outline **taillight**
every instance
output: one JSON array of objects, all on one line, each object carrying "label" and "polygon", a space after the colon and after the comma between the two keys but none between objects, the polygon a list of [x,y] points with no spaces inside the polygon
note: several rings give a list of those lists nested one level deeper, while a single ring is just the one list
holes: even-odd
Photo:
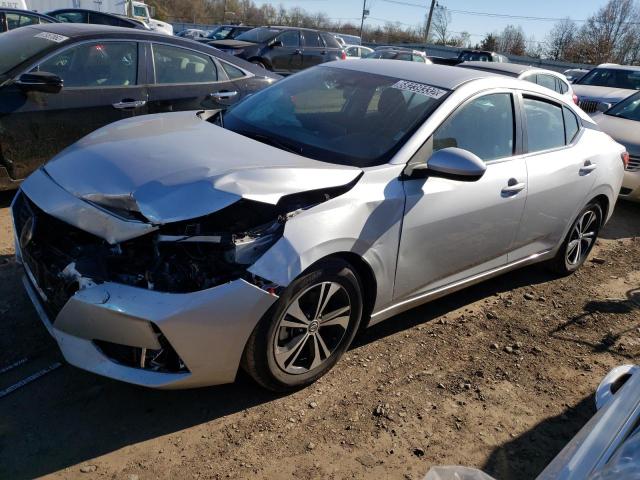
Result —
[{"label": "taillight", "polygon": [[346,60],[347,58],[346,52],[345,51],[341,51],[341,54],[340,59],[342,60]]},{"label": "taillight", "polygon": [[629,153],[625,151],[626,152],[621,153],[621,158],[625,169],[628,167],[630,159]]},{"label": "taillight", "polygon": [[573,94],[572,97],[573,98],[573,102],[577,105],[579,104],[579,100],[577,95],[575,94]]}]

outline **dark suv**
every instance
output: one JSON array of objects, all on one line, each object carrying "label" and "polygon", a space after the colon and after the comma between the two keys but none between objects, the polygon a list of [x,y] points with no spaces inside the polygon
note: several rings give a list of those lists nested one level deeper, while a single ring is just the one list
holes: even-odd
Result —
[{"label": "dark suv", "polygon": [[242,34],[233,40],[223,40],[208,43],[221,50],[230,53],[275,72],[285,74],[294,73],[303,69],[326,62],[341,59],[346,59],[346,54],[334,36],[329,33],[305,28],[275,27],[269,26],[256,28]]}]

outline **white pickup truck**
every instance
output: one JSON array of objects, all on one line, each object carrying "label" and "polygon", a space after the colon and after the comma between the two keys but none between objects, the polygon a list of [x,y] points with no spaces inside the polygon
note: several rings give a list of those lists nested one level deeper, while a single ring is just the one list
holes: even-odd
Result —
[{"label": "white pickup truck", "polygon": [[142,1],[128,0],[100,0],[99,2],[92,0],[0,0],[0,7],[18,8],[28,10],[33,10],[42,13],[46,13],[55,10],[69,8],[74,8],[92,10],[97,10],[103,12],[126,16],[142,21],[148,25],[150,29],[173,36],[173,27],[168,23],[151,18],[154,10]]}]

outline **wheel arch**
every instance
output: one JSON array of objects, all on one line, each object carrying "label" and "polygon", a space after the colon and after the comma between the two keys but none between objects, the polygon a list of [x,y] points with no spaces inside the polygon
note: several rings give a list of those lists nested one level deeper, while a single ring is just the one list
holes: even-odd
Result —
[{"label": "wheel arch", "polygon": [[604,194],[599,194],[591,199],[588,203],[594,203],[594,202],[599,204],[603,212],[602,225],[604,225],[609,217],[610,200],[608,196]]},{"label": "wheel arch", "polygon": [[305,271],[311,271],[318,263],[336,258],[341,259],[349,264],[354,268],[356,275],[362,286],[363,308],[363,316],[361,328],[366,328],[374,308],[377,296],[377,282],[372,266],[362,257],[356,253],[345,251],[333,253],[316,261],[308,267]]}]

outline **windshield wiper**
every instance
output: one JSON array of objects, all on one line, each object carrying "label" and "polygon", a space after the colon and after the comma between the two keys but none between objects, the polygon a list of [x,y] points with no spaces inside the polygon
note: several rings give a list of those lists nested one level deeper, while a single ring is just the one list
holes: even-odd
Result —
[{"label": "windshield wiper", "polygon": [[294,146],[293,144],[290,144],[269,136],[249,131],[235,131],[239,134],[255,140],[295,154],[302,154],[302,148]]}]

